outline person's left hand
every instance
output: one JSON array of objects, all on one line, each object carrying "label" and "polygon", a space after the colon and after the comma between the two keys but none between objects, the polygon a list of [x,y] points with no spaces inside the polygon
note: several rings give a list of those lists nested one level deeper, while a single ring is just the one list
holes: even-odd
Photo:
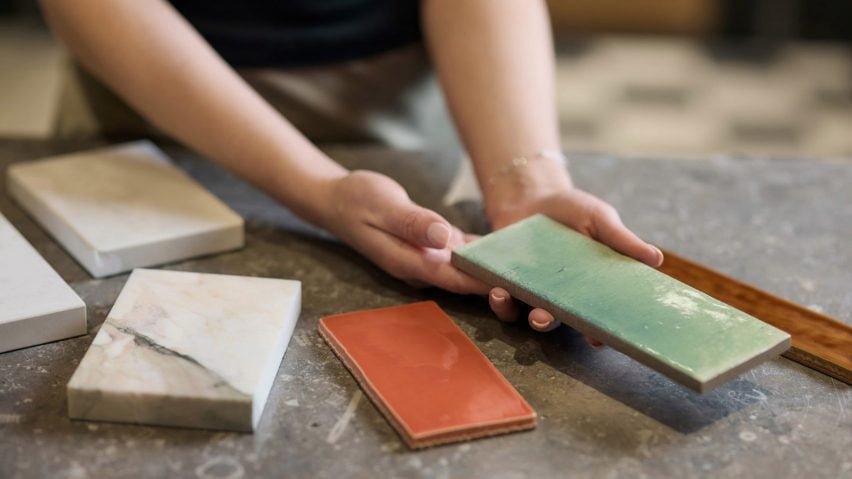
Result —
[{"label": "person's left hand", "polygon": [[461,231],[436,212],[414,203],[400,184],[386,176],[372,171],[352,171],[319,189],[323,192],[321,213],[313,220],[361,253],[389,274],[416,287],[434,286],[460,294],[485,294],[490,289],[486,284],[460,271],[451,264],[451,250],[477,238]]}]

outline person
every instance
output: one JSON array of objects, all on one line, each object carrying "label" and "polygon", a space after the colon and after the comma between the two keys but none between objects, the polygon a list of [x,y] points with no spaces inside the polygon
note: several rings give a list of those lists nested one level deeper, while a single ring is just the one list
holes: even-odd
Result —
[{"label": "person", "polygon": [[[514,320],[523,308],[504,289],[489,287],[450,265],[451,249],[474,239],[435,212],[415,204],[398,183],[383,174],[367,171],[348,171],[329,158],[234,69],[241,53],[249,66],[287,69],[393,55],[393,50],[422,37],[428,57],[435,70],[457,130],[483,189],[483,208],[494,230],[540,212],[655,268],[662,263],[662,253],[625,227],[614,208],[600,199],[575,187],[562,161],[555,98],[554,54],[546,5],[542,0],[392,0],[264,1],[118,0],[49,0],[40,4],[49,24],[78,62],[157,128],[220,165],[251,181],[299,216],[332,233],[393,276],[413,284],[434,286],[460,294],[488,294],[491,308],[501,320]],[[533,330],[548,331],[558,324],[547,311],[533,308],[526,316]],[[382,89],[366,83],[354,85],[355,93]],[[400,71],[385,71],[383,81],[393,80]]]}]

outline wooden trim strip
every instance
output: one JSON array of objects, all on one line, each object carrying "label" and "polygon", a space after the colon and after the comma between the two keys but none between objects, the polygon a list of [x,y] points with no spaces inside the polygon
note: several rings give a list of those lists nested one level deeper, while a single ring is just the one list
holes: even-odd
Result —
[{"label": "wooden trim strip", "polygon": [[659,270],[670,276],[790,334],[792,338],[792,346],[783,356],[851,385],[852,381],[852,327],[844,323],[734,279],[668,251],[664,251],[665,261]]}]

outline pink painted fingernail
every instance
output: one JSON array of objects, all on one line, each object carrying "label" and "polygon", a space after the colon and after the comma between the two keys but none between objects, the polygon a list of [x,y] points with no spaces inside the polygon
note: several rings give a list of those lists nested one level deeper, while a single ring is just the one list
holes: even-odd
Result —
[{"label": "pink painted fingernail", "polygon": [[507,300],[507,296],[503,293],[499,293],[493,292],[491,293],[491,297],[495,303],[501,304]]},{"label": "pink painted fingernail", "polygon": [[447,226],[438,222],[434,222],[427,229],[426,235],[429,242],[432,247],[441,249],[446,247],[449,241],[451,232]]},{"label": "pink painted fingernail", "polygon": [[538,328],[543,329],[549,326],[552,323],[549,321],[544,321],[544,322],[534,319],[532,321]]},{"label": "pink painted fingernail", "polygon": [[664,256],[662,252],[658,247],[654,246],[655,249],[657,253],[657,265],[662,264],[663,260],[664,260]]}]

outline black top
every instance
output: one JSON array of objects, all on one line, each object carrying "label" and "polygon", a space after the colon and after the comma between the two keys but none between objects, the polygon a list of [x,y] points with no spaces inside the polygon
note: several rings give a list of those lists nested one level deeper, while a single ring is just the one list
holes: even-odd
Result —
[{"label": "black top", "polygon": [[343,61],[372,55],[420,40],[419,0],[170,0],[173,4],[229,63],[236,67],[287,67],[316,65]]}]

